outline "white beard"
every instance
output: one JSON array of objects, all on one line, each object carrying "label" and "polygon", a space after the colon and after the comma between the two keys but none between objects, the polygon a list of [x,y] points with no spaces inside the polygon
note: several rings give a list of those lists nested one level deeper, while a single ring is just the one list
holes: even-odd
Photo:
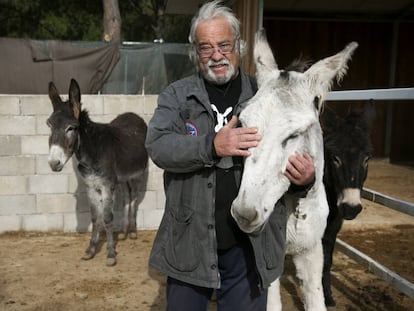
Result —
[{"label": "white beard", "polygon": [[[226,83],[229,82],[234,75],[235,73],[235,69],[233,65],[226,59],[224,59],[216,63],[215,61],[209,60],[204,71],[204,76],[206,80],[215,84],[221,85]],[[213,71],[211,70],[210,66],[214,66],[215,65],[227,65],[228,69],[224,77],[217,77]]]}]

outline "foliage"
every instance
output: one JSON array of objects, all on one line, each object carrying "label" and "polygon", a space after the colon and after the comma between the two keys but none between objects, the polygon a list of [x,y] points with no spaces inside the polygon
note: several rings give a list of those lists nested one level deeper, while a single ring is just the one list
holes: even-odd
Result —
[{"label": "foliage", "polygon": [[[122,19],[122,34],[123,40],[134,41],[152,41],[161,37],[166,41],[171,42],[187,42],[187,38],[190,26],[191,16],[185,15],[163,15],[159,16],[158,13],[163,10],[164,4],[167,1],[159,0],[129,0],[127,1],[119,1],[121,17]],[[159,19],[162,19],[163,29],[159,30],[157,28]]]},{"label": "foliage", "polygon": [[15,0],[13,1],[2,1],[1,4],[0,18],[2,26],[0,29],[0,36],[39,39],[85,40],[100,40],[102,33],[102,0],[73,0],[69,1],[61,0]]},{"label": "foliage", "polygon": [[[41,40],[52,39],[68,40],[101,41],[103,32],[103,9],[102,0],[4,0],[0,0],[0,37],[28,38]],[[121,19],[121,36],[123,41],[153,41],[162,33],[163,41],[174,42],[186,42],[190,23],[191,16],[178,15],[174,16],[161,14],[164,4],[164,0],[119,0]],[[157,28],[161,19],[162,29]]]}]

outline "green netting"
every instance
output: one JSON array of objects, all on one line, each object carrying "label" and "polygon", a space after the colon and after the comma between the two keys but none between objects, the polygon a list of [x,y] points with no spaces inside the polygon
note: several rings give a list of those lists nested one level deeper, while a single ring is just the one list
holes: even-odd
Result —
[{"label": "green netting", "polygon": [[188,56],[189,44],[161,43],[132,43],[130,44],[122,44],[120,47],[120,59],[112,71],[108,79],[104,84],[100,93],[107,94],[159,94],[167,85],[176,80],[189,75],[195,71],[194,66]]},{"label": "green netting", "polygon": [[188,56],[189,44],[167,43],[139,43],[107,44],[103,42],[90,42],[47,40],[43,41],[26,39],[0,38],[0,66],[2,70],[2,76],[0,80],[0,93],[7,94],[46,94],[49,81],[53,81],[61,92],[66,92],[70,79],[75,78],[81,87],[82,93],[125,94],[159,94],[167,85],[176,80],[191,74],[195,69]]}]

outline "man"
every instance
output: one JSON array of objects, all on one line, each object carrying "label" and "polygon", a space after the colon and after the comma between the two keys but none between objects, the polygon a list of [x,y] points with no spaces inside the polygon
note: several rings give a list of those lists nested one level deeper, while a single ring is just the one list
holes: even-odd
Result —
[{"label": "man", "polygon": [[[251,235],[243,233],[232,218],[230,212],[231,203],[237,195],[241,177],[243,158],[250,155],[248,148],[254,147],[261,142],[256,128],[237,128],[237,115],[243,103],[253,96],[257,88],[254,80],[239,70],[242,45],[239,30],[239,22],[229,8],[222,6],[217,0],[202,6],[192,22],[189,39],[193,47],[193,57],[199,72],[195,75],[175,82],[159,95],[157,110],[149,124],[146,145],[152,160],[164,170],[164,182],[166,198],[165,212],[154,243],[149,262],[151,267],[167,274],[167,310],[186,311],[207,311],[212,292],[216,289],[218,311],[266,310],[267,286],[281,274],[283,267],[286,220],[286,211],[283,200],[278,201],[268,222],[261,231]],[[291,156],[285,175],[292,181],[290,192],[303,196],[313,183],[314,177],[313,161],[308,154]]]}]

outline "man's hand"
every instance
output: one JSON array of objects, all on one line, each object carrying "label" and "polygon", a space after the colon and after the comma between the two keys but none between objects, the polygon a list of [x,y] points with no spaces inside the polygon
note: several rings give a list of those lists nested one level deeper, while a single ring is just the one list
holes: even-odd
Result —
[{"label": "man's hand", "polygon": [[304,152],[303,155],[297,153],[293,155],[288,158],[288,162],[286,167],[285,176],[294,184],[299,186],[308,185],[314,180],[315,176],[315,170],[313,160],[308,153]]},{"label": "man's hand", "polygon": [[262,137],[258,134],[258,128],[236,128],[238,119],[236,116],[233,116],[229,123],[222,127],[216,135],[214,139],[214,146],[216,153],[219,157],[236,156],[243,156],[245,157],[250,155],[250,153],[247,149],[252,147],[256,147],[261,138]]}]

